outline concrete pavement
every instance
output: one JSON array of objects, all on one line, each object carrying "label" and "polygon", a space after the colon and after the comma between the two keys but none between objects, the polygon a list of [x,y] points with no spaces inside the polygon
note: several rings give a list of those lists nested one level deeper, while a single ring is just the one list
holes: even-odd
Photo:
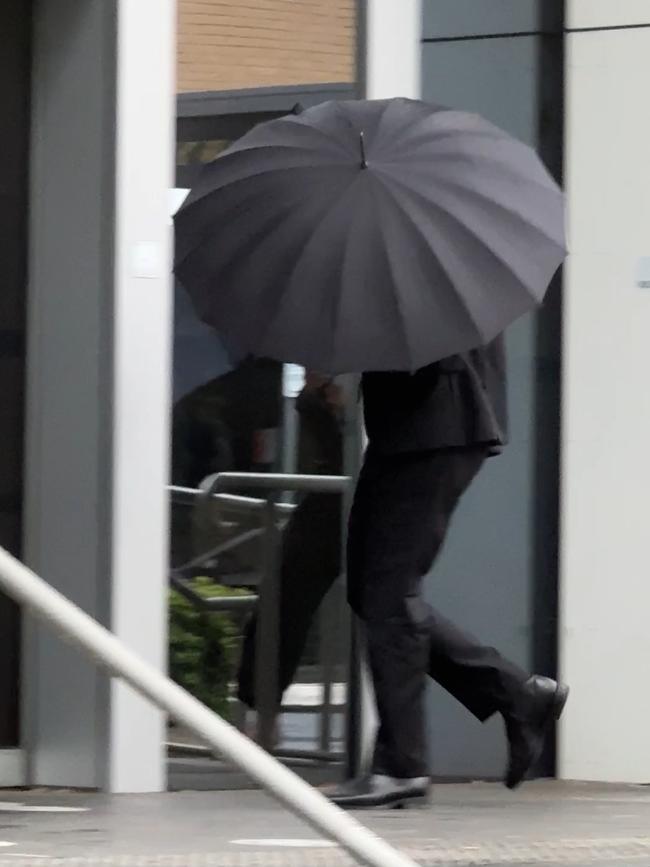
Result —
[{"label": "concrete pavement", "polygon": [[[129,867],[267,867],[340,867],[351,863],[348,857],[322,839],[258,791],[224,792],[181,792],[162,795],[108,796],[93,793],[0,792],[0,866],[83,867],[94,865]],[[639,865],[650,867],[650,789],[644,787],[561,784],[548,781],[529,784],[514,794],[494,784],[436,785],[430,808],[359,813],[359,819],[424,865],[540,865]]]}]

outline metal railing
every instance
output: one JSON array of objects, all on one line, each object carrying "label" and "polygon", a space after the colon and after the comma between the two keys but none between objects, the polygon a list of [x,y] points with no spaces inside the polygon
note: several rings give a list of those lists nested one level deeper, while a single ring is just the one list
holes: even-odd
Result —
[{"label": "metal railing", "polygon": [[64,638],[78,647],[113,676],[120,678],[202,739],[215,751],[226,757],[293,812],[304,819],[319,832],[336,841],[357,860],[372,867],[415,867],[415,863],[327,800],[324,796],[206,707],[150,664],[137,655],[111,633],[7,552],[0,548],[0,588]]},{"label": "metal railing", "polygon": [[[325,599],[319,615],[319,659],[322,671],[323,698],[318,705],[286,703],[279,708],[270,688],[278,668],[280,626],[277,606],[271,611],[270,597],[279,597],[279,582],[277,550],[279,542],[276,523],[274,528],[276,550],[271,562],[265,562],[262,574],[255,579],[256,586],[262,588],[263,601],[258,595],[205,597],[196,592],[186,578],[224,552],[231,551],[269,532],[270,520],[267,510],[272,508],[275,516],[281,523],[298,508],[294,502],[275,501],[274,496],[287,496],[296,491],[341,494],[349,489],[350,479],[345,476],[278,474],[226,473],[209,477],[199,489],[173,486],[168,489],[175,505],[190,506],[211,501],[227,510],[230,515],[234,511],[245,517],[256,515],[265,518],[263,526],[244,531],[196,556],[171,571],[171,585],[199,611],[228,612],[243,617],[259,606],[260,620],[264,618],[270,624],[265,633],[264,645],[256,648],[255,660],[256,680],[263,685],[257,704],[260,731],[258,736],[261,744],[276,756],[288,760],[304,760],[329,763],[345,761],[346,753],[332,749],[333,731],[332,719],[337,710],[333,698],[336,652],[333,635],[340,616],[332,591]],[[272,743],[273,721],[278,713],[319,715],[320,731],[317,748],[293,749],[285,745]],[[209,750],[196,745],[174,743],[167,745],[174,755],[209,755]],[[239,490],[268,490],[273,497],[262,498],[222,492],[233,488]],[[243,724],[244,713],[241,708],[239,724]]]},{"label": "metal railing", "polygon": [[[206,487],[201,496],[218,500],[232,490],[243,491],[267,492],[266,499],[239,497],[239,503],[247,508],[249,504],[262,513],[263,560],[256,604],[258,612],[258,625],[256,637],[255,690],[258,730],[257,739],[261,746],[288,759],[311,759],[323,761],[342,760],[344,754],[333,754],[330,750],[333,711],[332,692],[334,666],[332,642],[326,641],[330,631],[327,627],[321,631],[326,637],[321,643],[323,670],[323,700],[319,708],[321,719],[319,746],[317,750],[274,750],[275,721],[280,711],[279,701],[278,666],[280,634],[280,604],[281,594],[279,560],[281,538],[278,519],[291,513],[297,506],[277,501],[278,496],[293,492],[344,494],[349,488],[351,480],[346,476],[258,473],[223,473],[214,477],[213,483]],[[295,705],[281,708],[285,712],[313,712],[311,708]],[[224,611],[234,599],[230,597],[213,602]],[[326,600],[323,613],[325,618],[331,613],[331,603]]]}]

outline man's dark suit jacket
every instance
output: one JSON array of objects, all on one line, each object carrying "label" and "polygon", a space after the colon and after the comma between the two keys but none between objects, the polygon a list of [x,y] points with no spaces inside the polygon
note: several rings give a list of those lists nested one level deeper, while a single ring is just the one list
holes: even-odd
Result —
[{"label": "man's dark suit jacket", "polygon": [[506,372],[504,342],[502,336],[487,346],[448,358],[425,367],[412,374],[400,372],[364,373],[362,380],[365,424],[371,450],[376,454],[390,455],[413,452],[463,448],[485,445],[491,453],[498,453],[507,440]]}]

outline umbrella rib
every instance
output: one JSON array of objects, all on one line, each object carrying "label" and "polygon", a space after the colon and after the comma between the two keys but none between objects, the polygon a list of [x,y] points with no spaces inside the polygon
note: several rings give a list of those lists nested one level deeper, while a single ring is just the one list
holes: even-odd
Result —
[{"label": "umbrella rib", "polygon": [[[445,186],[482,200],[491,204],[506,212],[518,217],[524,222],[553,244],[561,248],[564,246],[536,222],[522,212],[495,199],[489,195],[471,187],[463,185],[445,178],[436,178],[433,183],[438,186]],[[389,172],[381,172],[381,168],[377,166],[377,170],[413,193],[421,197],[420,187],[412,186],[406,181],[395,177]],[[445,207],[437,205],[452,217],[455,215]]]},{"label": "umbrella rib", "polygon": [[[198,254],[201,249],[209,243],[215,243],[215,231],[214,226],[205,230],[202,239],[174,266],[174,272],[184,286],[183,266],[190,256]],[[260,225],[256,229],[256,234],[258,241],[272,232],[278,221],[289,215],[294,209],[296,205],[292,204],[279,211],[269,217]],[[207,314],[210,308],[212,292],[207,299],[207,303],[199,304],[194,294],[190,292],[195,308],[199,316],[203,321],[207,321]],[[209,275],[211,282],[215,283],[214,268],[212,268]],[[215,270],[219,272],[219,265]]]},{"label": "umbrella rib", "polygon": [[[428,165],[431,161],[442,162],[449,157],[457,160],[462,159],[468,166],[475,167],[475,155],[455,148],[440,153],[433,150],[431,142],[422,141],[422,145],[429,145],[430,149],[426,155],[426,162],[422,160],[421,164]],[[527,176],[525,182],[548,191],[557,191],[558,187],[555,181],[542,164],[538,163],[541,170],[540,177]],[[420,145],[398,155],[397,159],[393,162],[388,158],[384,158],[373,167],[380,171],[386,172],[386,167],[395,166],[399,168],[406,161],[416,162],[415,157]],[[492,154],[480,154],[481,163],[490,163],[509,176],[514,180],[521,180],[521,175],[512,171],[511,161],[496,157]],[[532,151],[530,147],[513,139],[509,143],[518,145],[523,150]],[[462,140],[466,137],[454,132],[456,138]],[[446,139],[452,136],[445,136]]]},{"label": "umbrella rib", "polygon": [[[340,138],[331,135],[321,128],[306,122],[309,118],[309,108],[303,114],[296,116],[288,116],[278,119],[278,123],[293,123],[298,124],[306,128],[311,132],[316,132],[327,141],[335,144],[339,151],[346,156],[350,157],[351,153],[343,144]],[[340,112],[341,102],[334,102]]]},{"label": "umbrella rib", "polygon": [[335,207],[340,203],[340,196],[330,201],[328,205],[321,215],[318,225],[314,228],[304,240],[299,253],[296,253],[296,258],[291,272],[288,276],[285,282],[282,290],[276,300],[276,314],[268,320],[264,329],[258,340],[259,344],[263,345],[269,333],[277,320],[281,310],[282,302],[288,292],[292,286],[295,278],[297,268],[301,258],[307,248],[314,240],[331,211]]},{"label": "umbrella rib", "polygon": [[[279,167],[281,168],[269,169],[251,174],[230,183],[226,187],[214,189],[208,191],[200,197],[192,201],[190,205],[180,211],[174,221],[181,220],[188,215],[192,207],[200,202],[203,202],[209,195],[215,195],[222,189],[226,189],[230,191],[238,185],[246,183],[253,179],[262,175],[270,175],[282,172],[294,171],[296,167]],[[211,222],[207,221],[206,225],[200,239],[175,263],[174,271],[181,266],[189,256],[195,253],[202,247],[205,242],[213,239],[214,232],[219,228]],[[309,166],[300,168],[306,171],[311,171],[332,166],[314,167]]]},{"label": "umbrella rib", "polygon": [[[404,215],[420,236],[428,247],[435,247],[431,239],[425,236],[420,227],[409,212],[403,208],[402,204],[388,183],[383,187],[392,198],[397,207]],[[486,335],[480,329],[469,306],[461,292],[457,291],[455,296],[466,316],[468,322],[472,330],[477,334],[477,338],[480,343],[484,343],[486,339]],[[447,276],[450,285],[457,289],[456,284],[443,260],[437,254],[434,249],[433,252],[438,263]]]},{"label": "umbrella rib", "polygon": [[[350,255],[354,248],[354,243],[352,237],[352,223],[346,232],[345,247],[341,267],[341,278],[338,285],[338,290],[333,300],[332,309],[332,315],[333,329],[329,356],[331,360],[330,369],[334,369],[333,361],[336,357],[336,350],[338,330],[337,325],[340,320],[340,316],[338,316],[344,291],[344,284],[346,268]],[[404,312],[395,294],[393,298],[404,339],[407,356],[410,363],[411,357],[411,346]],[[394,272],[390,258],[387,254],[388,265],[392,275]],[[375,196],[373,191],[371,195]]]},{"label": "umbrella rib", "polygon": [[343,290],[343,282],[345,277],[346,267],[351,248],[352,249],[350,241],[351,231],[346,234],[345,247],[341,269],[341,278],[338,285],[338,291],[333,299],[332,310],[332,335],[330,349],[329,353],[330,363],[328,372],[332,372],[334,366],[333,361],[335,357],[335,351],[337,343],[338,329],[337,324],[339,321],[338,312],[340,309]]},{"label": "umbrella rib", "polygon": [[435,182],[462,191],[471,197],[472,196],[495,205],[500,209],[522,219],[525,223],[533,228],[541,235],[553,244],[559,247],[563,247],[562,243],[558,242],[558,239],[550,235],[548,231],[531,218],[513,207],[504,204],[492,198],[487,194],[474,188],[464,187],[460,184],[446,179],[443,179]]},{"label": "umbrella rib", "polygon": [[[191,194],[188,201],[186,201],[178,212],[175,219],[187,213],[197,204],[222,189],[230,189],[235,185],[262,176],[287,171],[295,171],[299,169],[307,171],[321,170],[325,168],[344,167],[344,163],[334,162],[320,162],[316,165],[297,166],[293,165],[261,169],[257,171],[252,171],[244,176],[233,181],[229,181],[223,185],[218,187],[212,185],[203,192],[198,193],[195,197]],[[204,171],[219,162],[224,157],[220,157],[212,163],[206,165]],[[253,149],[247,151],[239,151],[236,153],[250,153]],[[258,150],[265,150],[264,146],[260,146]],[[234,158],[236,154],[230,154]],[[293,148],[299,151],[300,148]]]},{"label": "umbrella rib", "polygon": [[[387,248],[386,251],[386,258],[391,275],[394,289],[393,295],[393,299],[400,325],[409,365],[410,368],[415,357],[411,343],[407,320],[400,297],[401,290],[399,281],[395,277],[395,271],[390,252]],[[376,212],[379,216],[382,221],[382,210],[377,202]],[[376,202],[376,193],[374,187],[371,193]],[[391,191],[388,193],[395,199]]]},{"label": "umbrella rib", "polygon": [[440,108],[421,117],[409,126],[405,127],[402,132],[391,140],[391,146],[398,147],[403,140],[411,138],[419,134],[420,127],[425,127],[427,123],[432,123],[435,127],[426,135],[426,141],[431,144],[441,140],[452,138],[465,138],[469,135],[478,138],[490,138],[500,140],[510,140],[509,136],[497,127],[486,122],[479,116],[467,112],[467,116],[481,120],[484,125],[470,131],[455,129],[436,130],[435,125],[441,115],[456,114],[464,114],[448,108]]},{"label": "umbrella rib", "polygon": [[475,238],[488,253],[493,258],[497,260],[514,274],[523,286],[526,286],[525,281],[520,274],[516,271],[511,262],[507,261],[504,256],[488,245],[484,238],[479,235],[477,231],[461,221],[456,215],[445,207],[426,198],[418,191],[412,188],[399,179],[391,177],[392,182],[397,184],[408,190],[411,195],[425,203],[427,208],[434,208],[443,213],[454,222],[465,232]]},{"label": "umbrella rib", "polygon": [[[315,133],[327,142],[334,144],[337,150],[348,156],[350,155],[340,139],[333,136],[321,128],[309,122],[309,116],[311,109],[307,109],[306,111],[298,115],[289,114],[267,122],[259,126],[255,127],[234,143],[218,158],[242,151],[249,140],[259,134],[262,129],[264,132],[281,130],[285,124],[292,124],[304,129],[310,134]],[[278,146],[295,147],[303,147],[303,144],[297,145],[290,143],[267,143],[254,144],[252,148],[266,148]],[[332,103],[338,107],[339,103]]]}]

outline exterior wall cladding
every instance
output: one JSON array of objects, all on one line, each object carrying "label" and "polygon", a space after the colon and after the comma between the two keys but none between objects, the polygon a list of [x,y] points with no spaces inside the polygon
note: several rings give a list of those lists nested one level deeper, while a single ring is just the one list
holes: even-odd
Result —
[{"label": "exterior wall cladding", "polygon": [[356,0],[180,0],[178,35],[178,88],[179,93],[244,89],[263,87],[349,82],[354,80],[356,13]]}]

